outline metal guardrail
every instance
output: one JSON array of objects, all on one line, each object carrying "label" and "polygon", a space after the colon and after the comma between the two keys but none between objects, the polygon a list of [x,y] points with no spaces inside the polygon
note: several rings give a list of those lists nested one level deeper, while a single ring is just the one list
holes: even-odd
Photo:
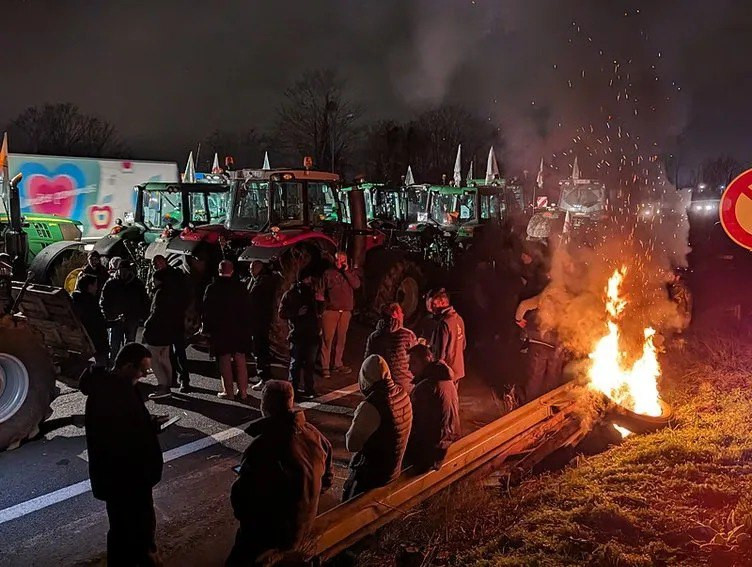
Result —
[{"label": "metal guardrail", "polygon": [[534,463],[555,450],[579,440],[584,433],[576,414],[573,384],[566,384],[520,407],[454,443],[440,469],[419,475],[411,475],[409,469],[391,484],[368,492],[325,512],[317,517],[312,532],[308,554],[322,561],[331,558],[454,482],[485,467],[498,466],[513,457],[521,457],[521,461]]}]

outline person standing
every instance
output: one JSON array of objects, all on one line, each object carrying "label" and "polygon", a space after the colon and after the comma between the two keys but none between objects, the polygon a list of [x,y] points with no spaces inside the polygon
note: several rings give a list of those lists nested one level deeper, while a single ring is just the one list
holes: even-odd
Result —
[{"label": "person standing", "polygon": [[316,395],[314,388],[314,375],[316,359],[319,350],[320,338],[320,331],[318,311],[319,307],[313,286],[313,278],[310,272],[304,271],[300,273],[299,280],[282,297],[279,308],[279,318],[288,321],[290,331],[288,337],[290,345],[290,356],[289,379],[292,385],[295,396],[298,400],[313,399]]},{"label": "person standing", "polygon": [[85,408],[85,427],[90,481],[93,497],[105,501],[109,525],[107,537],[107,564],[113,566],[154,566],[161,565],[155,539],[156,520],[152,494],[153,488],[162,479],[163,459],[157,433],[165,418],[153,418],[148,412],[136,387],[137,382],[146,375],[152,362],[149,350],[137,343],[129,343],[123,347],[116,357],[112,372],[102,368],[89,369],[81,376],[81,390],[87,397]]},{"label": "person standing", "polygon": [[323,275],[324,310],[322,316],[322,338],[320,359],[323,377],[327,378],[332,371],[338,373],[347,374],[351,372],[350,368],[343,364],[343,355],[348,331],[354,305],[354,291],[360,287],[361,280],[357,269],[350,269],[346,253],[340,251],[335,254],[335,266],[326,270]]},{"label": "person standing", "polygon": [[377,324],[377,329],[367,338],[365,353],[365,358],[375,353],[383,357],[388,364],[393,380],[398,384],[409,394],[413,386],[413,376],[409,367],[409,358],[408,351],[417,344],[417,338],[411,330],[404,327],[404,315],[401,306],[397,303],[392,303],[386,308],[384,317]]},{"label": "person standing", "polygon": [[180,392],[187,393],[191,391],[190,384],[190,377],[185,340],[185,314],[190,306],[193,292],[190,280],[185,272],[169,265],[165,257],[161,255],[155,255],[152,260],[152,265],[154,269],[153,278],[160,279],[170,295],[175,295],[180,304],[179,308],[184,314],[182,330],[171,347],[171,364],[173,372],[173,385],[180,383]]},{"label": "person standing", "polygon": [[253,344],[253,349],[256,365],[256,373],[258,381],[252,388],[259,391],[263,388],[264,383],[271,378],[271,346],[269,337],[274,315],[275,296],[277,291],[278,282],[276,277],[268,265],[257,260],[251,263],[251,280],[249,284],[249,289],[251,316],[251,329]]},{"label": "person standing", "polygon": [[431,337],[431,348],[435,359],[446,363],[452,371],[454,383],[458,386],[460,380],[465,377],[464,352],[467,345],[464,322],[462,318],[450,304],[449,296],[445,289],[441,288],[435,291],[430,298],[430,310],[436,321],[436,326]]},{"label": "person standing", "polygon": [[386,485],[396,479],[399,475],[412,424],[413,414],[410,400],[406,392],[392,380],[386,361],[378,355],[372,355],[365,359],[359,372],[358,383],[365,400],[359,404],[355,411],[351,425],[346,435],[346,449],[354,454],[349,465],[349,476],[345,483],[343,493],[343,501],[374,488]]},{"label": "person standing", "polygon": [[269,380],[262,391],[261,408],[262,417],[251,423],[246,431],[252,438],[242,457],[237,480],[232,484],[231,499],[234,515],[240,524],[232,550],[225,565],[232,566],[256,565],[269,556],[272,549],[282,552],[298,549],[304,544],[317,513],[320,494],[332,485],[332,451],[330,442],[312,425],[306,421],[303,411],[293,409],[293,389],[287,381]]},{"label": "person standing", "polygon": [[121,260],[114,275],[107,280],[102,291],[100,299],[100,306],[108,322],[110,342],[110,355],[113,360],[124,343],[134,342],[140,322],[148,315],[149,299],[144,283],[137,277],[132,265],[129,261]]},{"label": "person standing", "polygon": [[411,396],[413,415],[413,423],[404,459],[405,465],[414,467],[415,472],[422,473],[433,469],[438,470],[446,455],[449,446],[460,437],[461,425],[459,415],[459,402],[457,390],[452,381],[452,371],[444,362],[435,360],[428,345],[418,344],[409,350],[409,366],[415,377],[415,386]]},{"label": "person standing", "polygon": [[235,399],[235,381],[237,381],[239,398],[243,401],[248,400],[248,373],[246,363],[246,354],[251,333],[250,322],[250,299],[246,288],[241,281],[234,277],[234,266],[231,261],[223,260],[219,265],[217,278],[206,288],[203,301],[203,330],[208,335],[212,353],[217,357],[221,378],[222,390],[217,394],[221,399]]},{"label": "person standing", "polygon": [[157,390],[149,395],[150,399],[156,400],[170,397],[173,380],[173,374],[171,358],[171,349],[173,344],[182,337],[184,330],[185,307],[179,294],[171,293],[168,274],[163,274],[156,273],[153,279],[155,292],[153,297],[149,316],[144,325],[143,339],[152,353],[153,370],[158,382]]},{"label": "person standing", "polygon": [[106,367],[109,360],[109,343],[108,339],[106,321],[97,301],[98,280],[95,275],[81,273],[76,283],[76,288],[71,295],[74,312],[86,331],[92,343],[95,353],[95,366]]},{"label": "person standing", "polygon": [[109,278],[109,273],[107,267],[102,264],[100,253],[95,250],[91,250],[87,256],[87,262],[80,273],[95,276],[98,283],[98,289],[97,294],[101,293],[106,282]]}]

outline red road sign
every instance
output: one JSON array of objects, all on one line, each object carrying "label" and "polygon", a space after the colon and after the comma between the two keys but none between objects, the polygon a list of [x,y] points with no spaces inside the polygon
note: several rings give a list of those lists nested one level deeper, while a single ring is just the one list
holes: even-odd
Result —
[{"label": "red road sign", "polygon": [[548,203],[548,197],[546,196],[538,196],[536,200],[536,207],[539,208],[547,207]]},{"label": "red road sign", "polygon": [[742,247],[752,250],[752,169],[749,169],[735,178],[728,186],[722,195],[719,208],[720,220],[725,231],[732,240]]}]

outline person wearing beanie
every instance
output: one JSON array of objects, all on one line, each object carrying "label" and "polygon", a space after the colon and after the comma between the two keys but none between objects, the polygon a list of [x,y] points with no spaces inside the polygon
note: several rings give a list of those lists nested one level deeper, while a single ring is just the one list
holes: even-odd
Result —
[{"label": "person wearing beanie", "polygon": [[351,425],[346,435],[346,448],[354,454],[349,465],[349,476],[344,486],[343,501],[374,488],[386,485],[396,479],[400,473],[403,458],[412,425],[412,410],[410,400],[406,392],[393,381],[389,368],[384,358],[378,355],[371,355],[364,360],[359,373],[358,382],[360,390],[365,398],[356,408]]}]

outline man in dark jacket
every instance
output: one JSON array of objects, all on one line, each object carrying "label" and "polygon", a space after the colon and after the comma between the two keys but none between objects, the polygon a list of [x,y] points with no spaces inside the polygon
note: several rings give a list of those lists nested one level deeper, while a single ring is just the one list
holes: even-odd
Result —
[{"label": "man in dark jacket", "polygon": [[158,385],[156,392],[150,393],[149,398],[155,400],[170,397],[173,380],[173,374],[171,356],[172,344],[181,339],[184,331],[185,306],[180,294],[171,293],[168,274],[155,274],[154,281],[155,292],[153,297],[149,316],[144,325],[143,340],[148,346],[152,356],[152,366]]},{"label": "man in dark jacket", "polygon": [[109,278],[109,273],[106,266],[102,265],[100,253],[95,250],[89,252],[86,265],[82,268],[82,273],[96,277],[98,284],[97,294],[101,293],[106,282]]},{"label": "man in dark jacket", "polygon": [[257,260],[251,263],[251,279],[249,283],[249,289],[251,316],[251,327],[254,355],[256,363],[256,374],[259,381],[252,388],[258,391],[263,388],[263,383],[271,378],[271,347],[269,338],[274,314],[275,296],[277,291],[278,279],[267,264]]},{"label": "man in dark jacket", "polygon": [[239,475],[231,490],[231,502],[235,516],[240,523],[234,546],[226,564],[230,566],[258,565],[271,550],[282,552],[298,549],[304,542],[317,513],[320,494],[332,485],[332,454],[330,442],[312,425],[307,423],[303,411],[293,409],[293,393],[291,385],[286,381],[272,380],[266,383],[262,394],[261,407],[262,417],[251,423],[246,431],[253,438],[242,456]]},{"label": "man in dark jacket", "polygon": [[71,294],[73,309],[77,317],[85,329],[91,340],[95,351],[95,364],[102,367],[107,366],[109,359],[109,346],[106,323],[105,319],[100,309],[97,299],[98,280],[96,276],[82,273],[79,277],[76,284],[76,290]]},{"label": "man in dark jacket", "polygon": [[410,433],[413,418],[410,399],[403,389],[392,380],[386,361],[378,355],[371,355],[363,361],[358,380],[361,392],[366,397],[355,410],[351,425],[346,435],[346,448],[354,454],[349,465],[350,473],[343,490],[343,501],[374,488],[386,485],[396,479],[400,473],[404,454]]},{"label": "man in dark jacket", "polygon": [[460,437],[461,425],[459,415],[459,402],[457,390],[452,381],[452,371],[443,361],[435,361],[429,346],[418,344],[409,351],[410,367],[415,376],[415,387],[411,396],[413,415],[413,423],[405,456],[405,465],[414,467],[415,472],[422,473],[432,469],[438,470],[446,455],[448,447]]},{"label": "man in dark jacket", "polygon": [[246,364],[246,355],[251,334],[250,319],[250,300],[247,289],[240,280],[234,277],[234,265],[228,259],[219,263],[218,276],[206,289],[203,302],[203,329],[208,335],[211,348],[218,361],[222,383],[222,389],[217,396],[224,399],[235,399],[234,380],[238,385],[238,395],[243,402],[248,399],[248,374]]},{"label": "man in dark jacket", "polygon": [[445,289],[441,288],[432,294],[430,302],[431,311],[437,323],[431,338],[431,348],[435,359],[445,362],[452,370],[455,386],[465,376],[464,353],[467,345],[464,322],[462,318],[450,304],[449,296]]},{"label": "man in dark jacket", "polygon": [[354,291],[360,287],[361,282],[358,270],[349,268],[347,255],[343,252],[337,252],[335,260],[335,266],[326,270],[323,275],[324,309],[322,316],[321,364],[323,377],[328,377],[331,371],[346,374],[351,372],[351,368],[344,366],[343,357],[349,325],[354,307]]},{"label": "man in dark jacket", "polygon": [[389,367],[393,380],[398,384],[409,394],[413,386],[413,376],[410,370],[408,351],[417,344],[417,338],[411,330],[404,327],[404,315],[401,306],[397,303],[393,303],[386,308],[384,317],[377,324],[377,329],[367,338],[365,353],[365,358],[375,353],[385,359]]},{"label": "man in dark jacket", "polygon": [[[185,272],[177,268],[170,266],[165,257],[161,255],[155,255],[152,260],[154,271],[152,279],[161,281],[168,294],[179,296],[180,309],[185,315],[191,304],[193,293],[190,279]],[[191,391],[190,384],[190,376],[185,341],[185,324],[182,331],[171,348],[171,363],[173,371],[173,384],[180,383],[180,392],[187,393]]]},{"label": "man in dark jacket", "polygon": [[114,359],[124,342],[134,342],[140,322],[148,315],[149,300],[144,283],[137,277],[131,263],[125,260],[121,260],[115,275],[107,280],[101,294],[100,305],[110,328],[110,356]]},{"label": "man in dark jacket", "polygon": [[136,566],[160,565],[155,539],[156,521],[151,490],[161,480],[163,460],[157,433],[163,419],[150,416],[135,386],[138,380],[146,376],[151,363],[149,350],[137,343],[131,343],[123,347],[115,360],[112,372],[99,368],[88,370],[81,378],[81,391],[88,396],[85,411],[85,425],[91,487],[95,498],[105,501],[109,523],[107,542],[108,565]]},{"label": "man in dark jacket", "polygon": [[[290,330],[288,337],[291,357],[289,371],[289,377],[297,400],[313,399],[316,395],[314,388],[314,374],[316,358],[318,353],[320,338],[320,331],[318,313],[318,305],[313,287],[313,278],[309,272],[302,272],[298,282],[291,287],[282,297],[279,308],[279,318],[287,320]],[[301,377],[303,389],[301,391]]]}]

